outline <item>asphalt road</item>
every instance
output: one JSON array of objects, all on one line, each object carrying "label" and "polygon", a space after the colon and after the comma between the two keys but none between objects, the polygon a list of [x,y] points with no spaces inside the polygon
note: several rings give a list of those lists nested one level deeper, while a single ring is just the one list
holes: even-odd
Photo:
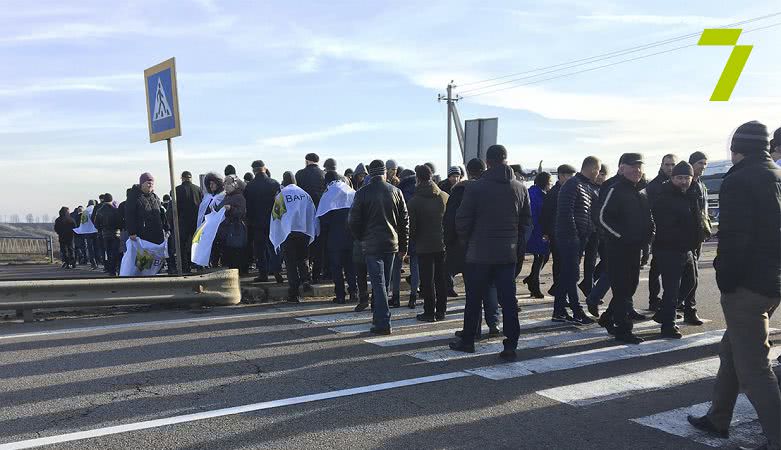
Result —
[{"label": "asphalt road", "polygon": [[[394,335],[375,339],[367,334],[370,313],[350,314],[351,306],[337,306],[322,298],[298,305],[276,304],[219,308],[200,313],[183,310],[129,309],[105,314],[49,316],[50,320],[27,324],[12,320],[0,321],[0,450],[46,445],[67,449],[404,448],[565,448],[700,449],[762,442],[753,408],[741,401],[730,440],[707,439],[687,426],[684,414],[707,407],[718,362],[714,359],[724,324],[710,260],[713,248],[709,247],[703,260],[698,298],[702,317],[710,320],[703,327],[683,327],[684,340],[660,340],[656,323],[641,322],[637,328],[649,341],[639,346],[621,346],[595,325],[581,328],[550,323],[552,299],[532,300],[519,284],[524,329],[517,363],[502,363],[496,355],[501,339],[480,343],[477,353],[466,357],[446,350],[453,330],[459,328],[463,298],[452,299],[449,320],[435,324],[415,323],[408,308],[394,309]],[[635,299],[638,310],[647,306],[647,282],[643,280]]]}]

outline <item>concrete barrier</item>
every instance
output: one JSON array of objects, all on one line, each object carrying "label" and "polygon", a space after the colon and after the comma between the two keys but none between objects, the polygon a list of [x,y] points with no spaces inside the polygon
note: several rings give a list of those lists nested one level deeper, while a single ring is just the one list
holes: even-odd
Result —
[{"label": "concrete barrier", "polygon": [[82,306],[105,306],[135,304],[165,304],[176,303],[188,305],[233,305],[241,302],[241,292],[238,271],[234,269],[225,269],[206,273],[183,276],[132,277],[85,279],[60,279],[14,280],[0,281],[0,309],[15,310],[28,321],[32,319],[32,309]]}]

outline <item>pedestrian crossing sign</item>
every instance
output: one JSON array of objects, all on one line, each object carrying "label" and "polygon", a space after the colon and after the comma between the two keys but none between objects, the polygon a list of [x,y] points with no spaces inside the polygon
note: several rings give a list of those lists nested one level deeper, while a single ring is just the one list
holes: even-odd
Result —
[{"label": "pedestrian crossing sign", "polygon": [[171,58],[144,71],[145,81],[150,142],[156,142],[181,135],[175,64],[175,58]]}]

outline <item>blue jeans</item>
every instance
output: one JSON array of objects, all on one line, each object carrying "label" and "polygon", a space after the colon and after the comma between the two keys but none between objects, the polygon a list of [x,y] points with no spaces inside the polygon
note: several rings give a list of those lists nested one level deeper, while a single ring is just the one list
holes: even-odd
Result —
[{"label": "blue jeans", "polygon": [[[486,324],[490,327],[494,327],[498,326],[499,316],[499,306],[497,288],[492,282],[489,286],[489,290],[487,295],[483,302],[484,314]],[[478,337],[480,334],[480,327],[478,327]]]},{"label": "blue jeans", "polygon": [[401,270],[403,262],[398,253],[396,253],[394,259],[392,268],[391,279],[391,285],[392,291],[388,293],[390,297],[398,299],[400,295]]},{"label": "blue jeans", "polygon": [[516,294],[515,273],[516,263],[504,264],[481,264],[467,263],[465,269],[466,303],[464,317],[464,327],[462,339],[466,342],[473,343],[480,325],[480,309],[483,302],[488,299],[491,285],[495,285],[498,301],[502,306],[503,324],[505,338],[503,346],[507,349],[516,349],[520,331]]},{"label": "blue jeans", "polygon": [[390,327],[390,320],[391,316],[388,301],[388,291],[394,260],[397,254],[391,253],[386,253],[377,255],[366,255],[367,270],[372,287],[373,299],[373,322],[376,327],[381,328],[386,328]]},{"label": "blue jeans", "polygon": [[555,295],[554,308],[554,315],[561,315],[566,314],[566,307],[569,305],[574,315],[582,315],[583,313],[578,294],[578,282],[580,275],[580,263],[583,253],[583,246],[579,240],[573,241],[557,241],[557,251],[558,263],[560,267],[559,279]]}]

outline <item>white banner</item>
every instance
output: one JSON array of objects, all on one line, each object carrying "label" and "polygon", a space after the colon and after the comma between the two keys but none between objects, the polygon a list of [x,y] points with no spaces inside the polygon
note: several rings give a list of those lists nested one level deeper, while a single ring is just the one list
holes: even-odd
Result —
[{"label": "white banner", "polygon": [[193,237],[191,251],[191,262],[197,265],[205,267],[209,264],[213,243],[220,225],[224,221],[226,210],[223,208],[218,211],[205,216],[203,224],[197,230]]},{"label": "white banner", "polygon": [[120,276],[126,277],[131,276],[155,276],[160,270],[164,261],[168,257],[167,248],[167,240],[160,244],[155,244],[138,238],[134,241],[129,238],[126,242],[126,251],[122,259],[120,269]]},{"label": "white banner", "polygon": [[281,245],[291,232],[300,232],[309,236],[309,245],[313,242],[319,233],[319,222],[316,218],[316,211],[313,201],[305,191],[296,185],[287,185],[277,196],[272,211],[270,226],[270,240],[278,254]]},{"label": "white banner", "polygon": [[93,206],[89,206],[82,212],[79,226],[72,231],[78,234],[88,234],[97,233],[97,230],[92,221],[91,216],[94,209],[94,204]]},{"label": "white banner", "polygon": [[220,205],[224,200],[226,193],[223,191],[218,194],[214,195],[206,193],[203,197],[202,201],[199,207],[197,222],[197,227],[200,227],[203,223],[205,216],[213,212],[216,206]]}]

